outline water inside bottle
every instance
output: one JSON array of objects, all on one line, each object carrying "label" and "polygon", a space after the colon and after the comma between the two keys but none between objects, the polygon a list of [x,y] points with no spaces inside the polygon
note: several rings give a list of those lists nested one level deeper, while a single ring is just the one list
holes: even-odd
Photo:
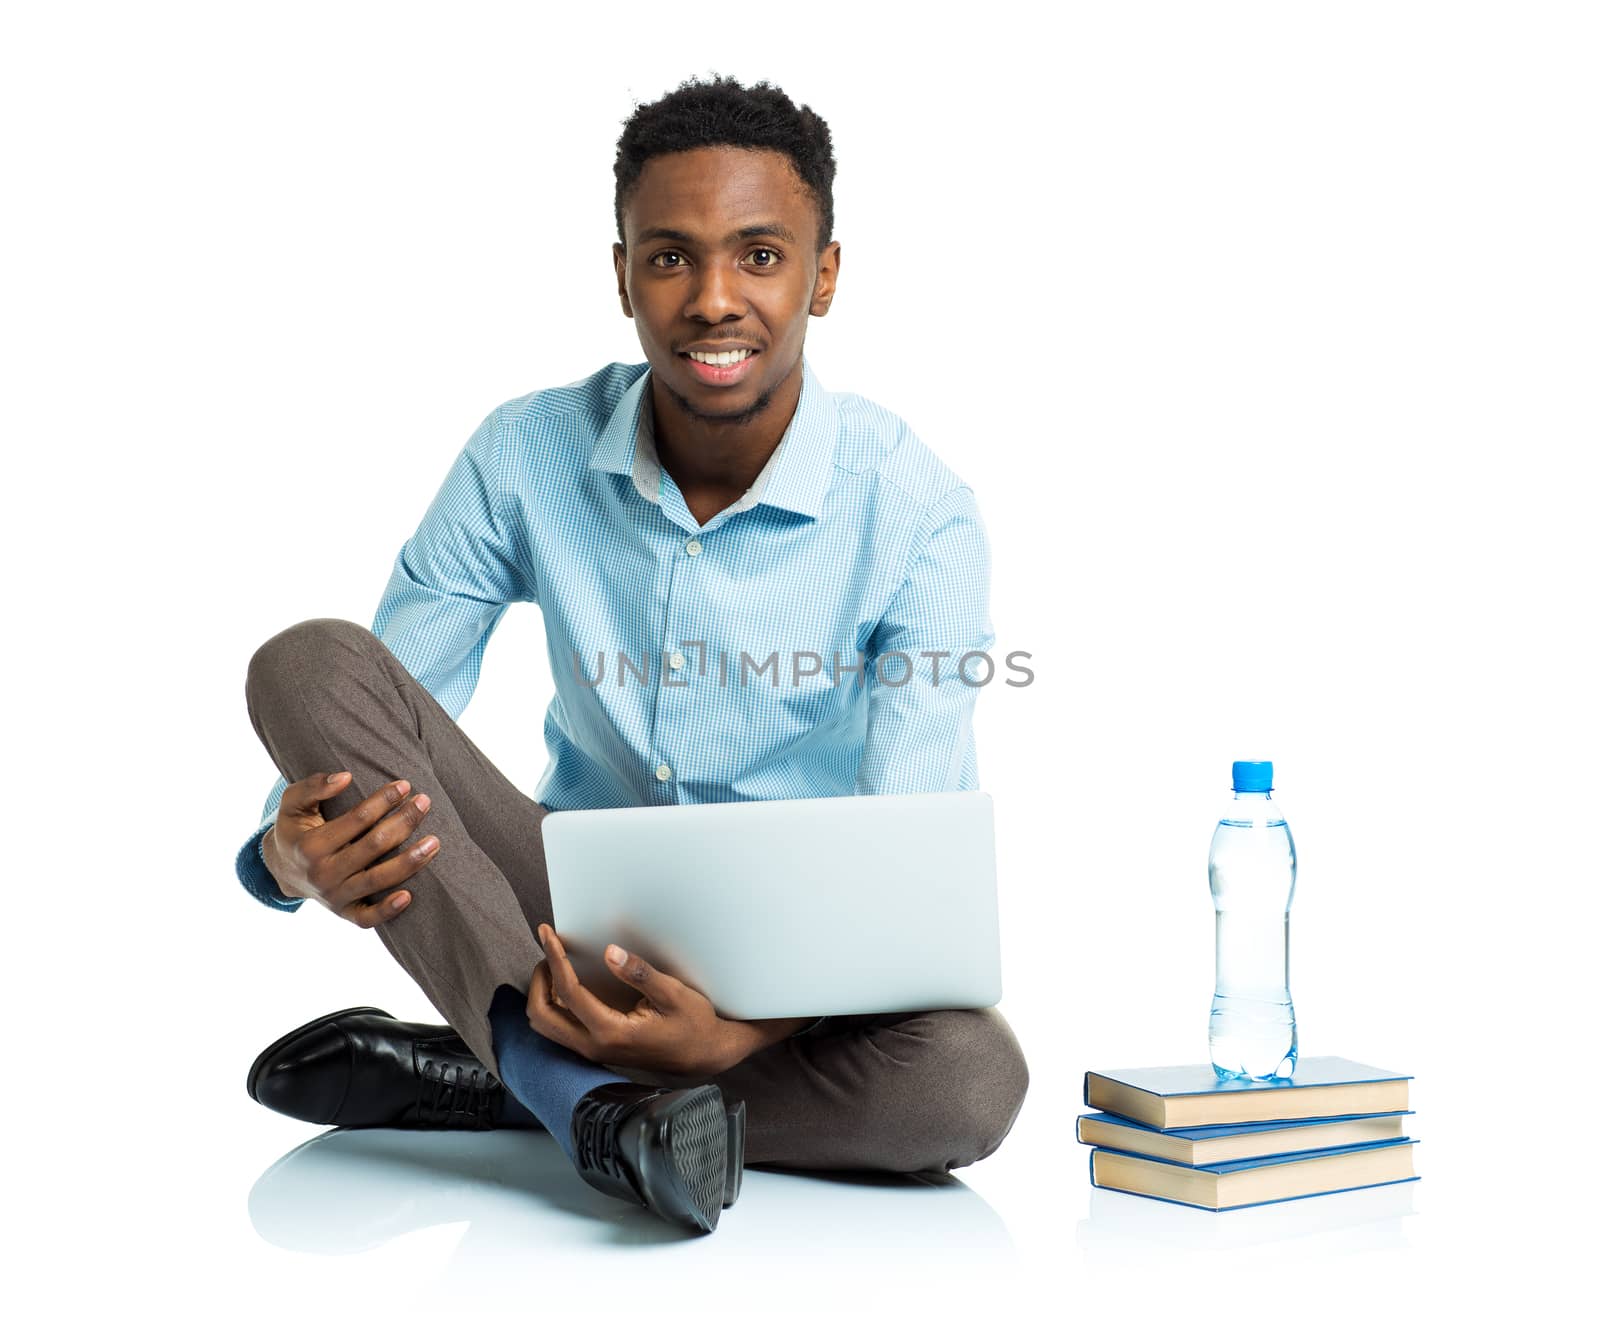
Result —
[{"label": "water inside bottle", "polygon": [[1216,986],[1210,1020],[1211,1055],[1215,1072],[1221,1078],[1270,1079],[1292,1076],[1298,1054],[1297,1031],[1288,982],[1289,914],[1295,874],[1294,847],[1285,822],[1267,804],[1225,819],[1216,827],[1209,874],[1216,913]]}]

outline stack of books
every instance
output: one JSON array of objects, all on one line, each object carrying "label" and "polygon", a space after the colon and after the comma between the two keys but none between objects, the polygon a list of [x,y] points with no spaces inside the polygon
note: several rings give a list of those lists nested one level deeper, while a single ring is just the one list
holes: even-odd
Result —
[{"label": "stack of books", "polygon": [[1210,1064],[1087,1073],[1084,1103],[1101,1111],[1078,1117],[1078,1141],[1091,1146],[1090,1178],[1096,1186],[1217,1211],[1416,1180],[1408,1131],[1410,1077],[1335,1057],[1302,1058],[1291,1078],[1266,1082],[1219,1079]]}]

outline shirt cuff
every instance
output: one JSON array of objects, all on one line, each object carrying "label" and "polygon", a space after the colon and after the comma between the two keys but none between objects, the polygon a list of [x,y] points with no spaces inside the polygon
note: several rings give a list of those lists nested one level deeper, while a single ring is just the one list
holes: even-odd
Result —
[{"label": "shirt cuff", "polygon": [[236,875],[248,893],[265,905],[281,911],[292,912],[304,903],[303,899],[287,897],[281,893],[262,856],[261,841],[270,823],[260,828],[241,848],[236,857]]}]

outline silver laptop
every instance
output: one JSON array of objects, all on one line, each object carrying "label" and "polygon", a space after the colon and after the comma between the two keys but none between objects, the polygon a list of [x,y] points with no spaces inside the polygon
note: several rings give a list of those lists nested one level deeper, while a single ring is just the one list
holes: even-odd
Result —
[{"label": "silver laptop", "polygon": [[605,945],[616,942],[705,994],[725,1018],[755,1019],[991,1006],[1001,995],[992,803],[986,793],[970,791],[551,812],[541,823],[555,925],[581,981],[614,1007],[631,1008],[641,995],[612,976],[601,959]]}]

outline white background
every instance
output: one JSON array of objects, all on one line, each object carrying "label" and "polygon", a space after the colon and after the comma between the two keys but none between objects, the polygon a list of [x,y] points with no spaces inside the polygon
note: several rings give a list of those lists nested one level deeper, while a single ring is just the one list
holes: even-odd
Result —
[{"label": "white background", "polygon": [[[1593,1085],[1597,268],[1596,22],[1582,4],[896,6],[275,5],[8,6],[0,36],[7,635],[6,1245],[39,1314],[145,1305],[171,1322],[602,1316],[1022,1323],[1022,1316],[1219,1320],[1265,1307],[1314,1322],[1527,1304],[1563,1291],[1596,1178],[1580,1139]],[[839,296],[806,345],[822,382],[893,408],[975,488],[993,539],[996,648],[1034,653],[1032,687],[990,686],[978,706],[981,778],[998,807],[1007,1013],[1029,1056],[1033,1088],[1007,1144],[938,1194],[758,1176],[710,1240],[654,1244],[654,1229],[553,1210],[447,1140],[425,1185],[382,1189],[422,1155],[344,1186],[332,1163],[269,1204],[263,1172],[316,1128],[271,1116],[242,1092],[249,1059],[273,1036],[325,1010],[368,1002],[429,1019],[425,1002],[374,939],[316,909],[269,914],[234,883],[231,864],[275,775],[245,716],[244,667],[256,644],[297,619],[334,614],[368,624],[392,562],[472,428],[500,401],[643,356],[614,296],[611,158],[622,119],[687,76],[715,71],[774,81],[829,120],[838,153]],[[1215,1217],[1091,1190],[1071,1129],[1085,1069],[1203,1061],[1212,956],[1205,851],[1235,757],[1272,758],[1301,855],[1291,970],[1304,1054],[1337,1054],[1413,1074],[1420,1184]],[[524,789],[538,782],[549,680],[537,610],[519,606],[500,626],[464,727]],[[474,1143],[517,1167],[528,1136]]]}]

